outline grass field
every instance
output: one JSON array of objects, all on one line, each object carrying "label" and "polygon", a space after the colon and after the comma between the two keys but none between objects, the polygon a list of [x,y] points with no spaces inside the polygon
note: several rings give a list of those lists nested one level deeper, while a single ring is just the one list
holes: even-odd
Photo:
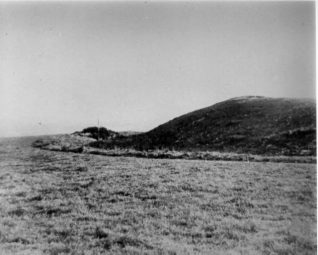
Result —
[{"label": "grass field", "polygon": [[33,137],[23,139],[0,139],[0,254],[180,254],[316,254],[316,164],[269,163],[155,159],[116,157],[48,151],[30,147]]}]

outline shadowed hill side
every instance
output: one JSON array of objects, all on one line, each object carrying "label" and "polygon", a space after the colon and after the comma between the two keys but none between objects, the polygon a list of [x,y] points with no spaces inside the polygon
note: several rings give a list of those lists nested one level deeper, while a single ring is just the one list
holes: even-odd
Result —
[{"label": "shadowed hill side", "polygon": [[314,100],[308,99],[272,98],[250,96],[230,99],[214,105],[181,116],[165,123],[146,133],[125,138],[120,138],[102,143],[93,143],[92,146],[105,147],[111,147],[115,146],[124,147],[133,147],[140,150],[159,148],[165,148],[183,150],[210,150],[226,152],[280,155],[316,155],[316,106]]}]

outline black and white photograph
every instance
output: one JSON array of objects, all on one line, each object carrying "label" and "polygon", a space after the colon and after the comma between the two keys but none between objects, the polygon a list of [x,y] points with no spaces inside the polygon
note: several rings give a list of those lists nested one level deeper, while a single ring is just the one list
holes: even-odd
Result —
[{"label": "black and white photograph", "polygon": [[1,1],[0,6],[0,255],[98,255],[102,254],[197,255],[317,255],[316,61],[316,1],[184,1],[180,0],[62,1]]}]

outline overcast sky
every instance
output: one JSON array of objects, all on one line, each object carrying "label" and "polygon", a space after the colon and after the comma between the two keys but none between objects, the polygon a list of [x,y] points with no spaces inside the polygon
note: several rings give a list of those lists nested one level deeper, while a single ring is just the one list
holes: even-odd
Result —
[{"label": "overcast sky", "polygon": [[179,115],[234,97],[246,95],[257,95],[275,97],[315,97],[315,67],[314,2],[191,2],[116,2],[94,2],[6,3],[0,2],[0,136],[10,136],[67,133],[97,124],[98,118],[103,126],[115,130],[126,130],[147,131]]}]

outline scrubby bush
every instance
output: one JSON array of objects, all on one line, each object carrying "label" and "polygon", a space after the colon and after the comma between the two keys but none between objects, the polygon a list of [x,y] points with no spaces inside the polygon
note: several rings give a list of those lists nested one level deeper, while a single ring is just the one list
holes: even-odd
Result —
[{"label": "scrubby bush", "polygon": [[84,129],[83,129],[82,133],[88,133],[90,137],[94,138],[95,139],[104,139],[102,140],[108,139],[111,135],[112,132],[103,127],[89,127]]}]

